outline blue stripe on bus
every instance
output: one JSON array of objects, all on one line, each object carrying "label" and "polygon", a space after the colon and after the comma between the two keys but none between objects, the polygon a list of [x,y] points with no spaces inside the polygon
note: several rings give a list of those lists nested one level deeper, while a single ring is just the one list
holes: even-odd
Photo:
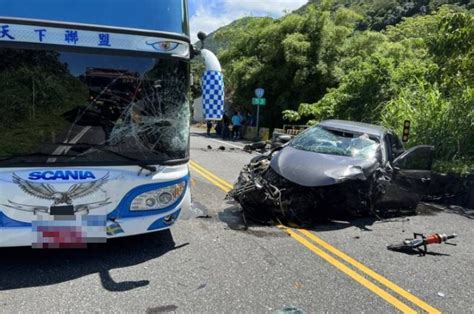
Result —
[{"label": "blue stripe on bus", "polygon": [[32,224],[19,221],[12,219],[7,216],[2,212],[0,210],[0,227],[5,228],[11,228],[26,227],[30,227],[31,229]]}]

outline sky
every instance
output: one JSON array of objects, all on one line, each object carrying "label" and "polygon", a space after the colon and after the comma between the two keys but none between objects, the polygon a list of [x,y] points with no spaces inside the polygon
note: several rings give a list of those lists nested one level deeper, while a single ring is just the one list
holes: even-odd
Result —
[{"label": "sky", "polygon": [[238,19],[247,16],[262,16],[281,17],[285,11],[291,11],[297,9],[309,1],[307,0],[189,0],[191,36],[193,43],[198,39],[196,35],[200,30],[209,33]]}]

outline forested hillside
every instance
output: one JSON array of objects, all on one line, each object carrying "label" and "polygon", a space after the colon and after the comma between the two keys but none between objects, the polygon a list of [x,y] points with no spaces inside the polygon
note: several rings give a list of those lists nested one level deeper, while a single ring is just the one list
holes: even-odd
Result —
[{"label": "forested hillside", "polygon": [[226,44],[219,54],[223,63],[231,102],[240,109],[252,109],[250,102],[255,86],[265,87],[269,105],[264,108],[264,125],[278,128],[285,120],[300,123],[313,123],[321,119],[336,118],[381,123],[400,132],[403,120],[412,120],[413,129],[409,145],[422,144],[436,144],[439,162],[458,162],[467,167],[471,166],[474,153],[474,29],[473,1],[411,1],[389,0],[353,1],[318,1],[280,19],[249,19],[235,27],[228,27],[216,33],[216,39],[225,38]]},{"label": "forested hillside", "polygon": [[[394,25],[402,21],[403,18],[419,15],[431,14],[444,4],[462,6],[467,9],[474,9],[474,0],[337,0],[330,3],[330,8],[333,12],[343,7],[348,8],[364,16],[357,26],[357,30],[364,30],[369,29],[377,31],[384,29],[389,25]],[[323,5],[325,1],[321,0],[310,0],[308,4],[299,9],[294,13],[303,13],[307,8],[313,4],[319,6]]]}]

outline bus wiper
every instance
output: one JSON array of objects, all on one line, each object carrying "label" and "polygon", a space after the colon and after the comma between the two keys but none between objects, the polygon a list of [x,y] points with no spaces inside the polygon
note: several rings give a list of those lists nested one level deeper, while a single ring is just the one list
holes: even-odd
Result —
[{"label": "bus wiper", "polygon": [[57,143],[57,145],[61,146],[80,147],[91,148],[96,149],[100,151],[109,153],[130,161],[134,162],[141,168],[145,170],[147,170],[153,173],[157,171],[157,167],[143,163],[143,161],[109,149],[107,145],[88,144],[86,143]]},{"label": "bus wiper", "polygon": [[37,152],[35,153],[11,156],[6,158],[0,159],[0,163],[1,162],[9,161],[22,158],[35,157],[46,157],[50,158],[65,157],[70,157],[66,155],[54,154],[49,154]]}]

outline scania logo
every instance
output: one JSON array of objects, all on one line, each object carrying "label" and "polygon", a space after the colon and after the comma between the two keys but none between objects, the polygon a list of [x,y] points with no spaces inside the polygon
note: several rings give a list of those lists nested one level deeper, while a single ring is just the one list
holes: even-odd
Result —
[{"label": "scania logo", "polygon": [[75,180],[95,180],[96,176],[90,171],[79,171],[67,170],[65,171],[59,170],[57,171],[31,172],[28,176],[28,180],[35,181],[41,180],[50,181],[55,181],[60,180],[64,181]]},{"label": "scania logo", "polygon": [[[111,203],[109,198],[97,202],[77,204],[73,204],[74,200],[87,197],[100,191],[105,184],[109,181],[110,175],[108,172],[101,178],[97,179],[91,171],[60,170],[56,171],[31,172],[28,179],[25,179],[15,173],[12,174],[12,182],[17,185],[25,193],[42,200],[48,200],[53,202],[50,207],[43,204],[30,204],[18,203],[12,200],[8,200],[8,204],[2,204],[3,206],[21,211],[32,212],[36,214],[38,212],[51,213],[51,208],[68,207],[72,206],[75,213],[83,211],[88,211],[103,207]],[[68,179],[81,180],[88,180],[85,182],[78,182],[73,184],[67,189],[63,188],[65,184],[55,184],[58,182],[41,182],[44,180],[70,180]]]}]

